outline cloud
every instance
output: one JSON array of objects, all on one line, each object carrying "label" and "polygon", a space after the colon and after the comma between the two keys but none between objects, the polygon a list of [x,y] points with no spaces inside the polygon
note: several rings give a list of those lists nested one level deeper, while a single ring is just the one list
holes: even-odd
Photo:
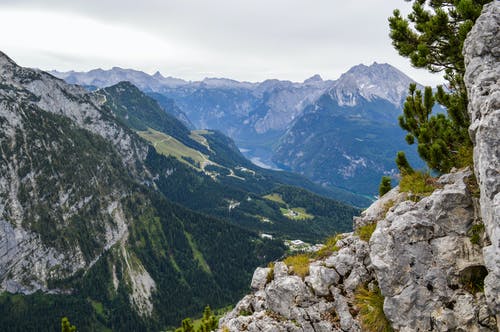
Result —
[{"label": "cloud", "polygon": [[200,79],[204,76],[222,76],[254,81],[274,77],[285,79],[302,80],[316,73],[328,78],[336,78],[350,67],[359,63],[386,62],[395,65],[416,79],[424,83],[440,81],[439,76],[428,75],[424,70],[415,70],[393,50],[388,37],[387,18],[395,7],[407,11],[410,4],[402,0],[353,0],[349,1],[329,0],[168,0],[144,0],[140,2],[128,0],[88,1],[78,0],[67,1],[61,0],[0,0],[0,29],[10,32],[0,34],[0,46],[23,65],[47,68],[86,70],[96,67],[124,66],[152,72],[159,69],[165,74],[190,79]]}]

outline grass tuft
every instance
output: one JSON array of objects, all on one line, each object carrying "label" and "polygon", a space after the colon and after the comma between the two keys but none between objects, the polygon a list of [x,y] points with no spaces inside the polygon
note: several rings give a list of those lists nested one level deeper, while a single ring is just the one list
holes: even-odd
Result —
[{"label": "grass tuft", "polygon": [[467,187],[472,197],[477,198],[481,197],[480,196],[480,190],[479,185],[478,185],[476,176],[473,173],[472,175],[466,178],[465,181]]},{"label": "grass tuft", "polygon": [[439,187],[435,178],[432,177],[429,173],[425,172],[415,171],[415,172],[408,174],[403,175],[399,184],[400,188],[400,192],[405,192],[413,194],[411,198],[415,201],[417,201],[426,196],[429,196],[433,191]]},{"label": "grass tuft", "polygon": [[337,252],[340,248],[335,244],[344,237],[343,236],[342,234],[337,234],[333,236],[328,238],[325,242],[323,247],[315,253],[314,254],[314,258],[321,259],[325,258],[329,256],[334,252]]},{"label": "grass tuft", "polygon": [[363,331],[374,332],[392,332],[393,330],[390,325],[390,323],[384,313],[383,308],[384,298],[381,293],[380,289],[376,286],[372,291],[365,286],[359,286],[355,292],[355,303],[359,310],[358,316],[362,326]]},{"label": "grass tuft", "polygon": [[359,236],[361,240],[368,242],[376,228],[377,224],[378,223],[372,223],[362,226],[358,227],[355,232],[355,234]]},{"label": "grass tuft", "polygon": [[480,245],[481,239],[485,229],[484,224],[480,223],[481,224],[476,224],[472,225],[472,226],[468,232],[469,237],[472,244]]},{"label": "grass tuft", "polygon": [[384,219],[386,215],[389,210],[395,205],[395,201],[394,200],[390,200],[386,202],[383,207],[383,213],[382,213],[384,217]]},{"label": "grass tuft", "polygon": [[292,269],[293,274],[294,274],[303,278],[309,274],[309,256],[305,254],[300,254],[298,255],[286,257],[283,262],[289,267],[293,268]]},{"label": "grass tuft", "polygon": [[274,262],[270,262],[268,265],[268,266],[270,269],[266,277],[266,285],[270,283],[270,282],[274,280],[274,268],[275,264]]}]

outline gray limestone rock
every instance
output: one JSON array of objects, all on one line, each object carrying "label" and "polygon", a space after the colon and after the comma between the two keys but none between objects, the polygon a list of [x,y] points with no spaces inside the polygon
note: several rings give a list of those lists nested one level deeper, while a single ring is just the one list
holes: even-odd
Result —
[{"label": "gray limestone rock", "polygon": [[469,111],[471,122],[469,130],[474,146],[474,166],[480,189],[481,216],[489,239],[492,244],[483,248],[484,260],[489,273],[485,281],[485,294],[490,307],[495,313],[500,323],[500,148],[500,37],[500,2],[494,1],[484,6],[481,15],[470,32],[464,44],[464,54],[466,69],[464,80],[467,88],[469,99]]},{"label": "gray limestone rock", "polygon": [[288,275],[288,268],[286,264],[282,262],[276,262],[274,266],[274,278],[277,279]]},{"label": "gray limestone rock", "polygon": [[305,278],[306,284],[309,285],[317,296],[326,296],[330,294],[329,289],[330,286],[338,283],[340,279],[339,274],[333,269],[332,269],[318,265],[311,265],[309,269],[309,276]]},{"label": "gray limestone rock", "polygon": [[262,289],[266,286],[268,276],[272,269],[268,268],[264,268],[258,267],[254,272],[253,277],[251,283],[251,287],[257,290]]},{"label": "gray limestone rock", "polygon": [[266,289],[266,299],[269,309],[289,319],[294,315],[293,308],[313,299],[313,295],[302,279],[297,276],[287,276],[273,280]]},{"label": "gray limestone rock", "polygon": [[453,329],[459,326],[466,326],[471,330],[484,328],[478,322],[477,313],[478,301],[464,290],[467,273],[481,273],[484,264],[480,247],[471,243],[467,233],[474,220],[474,209],[472,199],[464,180],[472,175],[469,170],[463,170],[440,178],[444,188],[435,190],[431,195],[416,203],[401,204],[378,225],[370,240],[370,255],[382,293],[385,297],[384,312],[395,328],[403,331],[431,331],[437,326],[444,329]]}]

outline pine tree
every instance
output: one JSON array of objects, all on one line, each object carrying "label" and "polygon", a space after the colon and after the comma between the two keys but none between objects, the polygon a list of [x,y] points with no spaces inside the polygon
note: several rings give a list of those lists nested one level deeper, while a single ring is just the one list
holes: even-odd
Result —
[{"label": "pine tree", "polygon": [[392,189],[391,184],[391,178],[388,176],[383,176],[379,187],[379,196],[381,197],[391,190]]},{"label": "pine tree", "polygon": [[397,154],[396,160],[395,161],[398,168],[400,172],[403,176],[406,175],[413,174],[414,170],[409,163],[404,152],[400,150]]},{"label": "pine tree", "polygon": [[[465,65],[462,53],[463,43],[484,5],[492,0],[414,0],[412,12],[404,19],[398,9],[394,11],[393,16],[389,18],[390,34],[394,46],[400,55],[408,58],[415,67],[424,68],[432,72],[444,72],[444,78],[448,83],[446,87],[438,86],[434,96],[430,87],[426,88],[423,97],[421,91],[417,91],[415,85],[410,86],[410,93],[405,103],[404,112],[400,119],[400,126],[409,132],[407,142],[411,144],[418,140],[418,152],[431,168],[444,172],[455,166],[459,167],[472,162],[469,157],[472,146],[467,130],[470,122],[467,111],[467,93],[464,82]],[[446,108],[447,114],[430,115],[435,101]]]},{"label": "pine tree", "polygon": [[67,317],[63,317],[61,320],[61,331],[64,332],[76,332],[77,330],[75,326],[71,325],[68,318]]},{"label": "pine tree", "polygon": [[206,332],[215,331],[217,327],[218,323],[216,318],[211,309],[210,306],[207,305],[204,310],[203,312],[202,323],[200,328],[200,332]]},{"label": "pine tree", "polygon": [[185,332],[194,332],[194,328],[192,322],[190,318],[185,318],[187,319],[182,320],[182,331]]}]

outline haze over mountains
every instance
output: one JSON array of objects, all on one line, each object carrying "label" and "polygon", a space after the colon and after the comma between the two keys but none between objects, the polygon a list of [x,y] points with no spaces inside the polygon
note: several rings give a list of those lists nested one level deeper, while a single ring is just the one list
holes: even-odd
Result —
[{"label": "haze over mountains", "polygon": [[336,80],[323,80],[319,75],[315,75],[301,83],[273,79],[257,83],[241,82],[223,78],[209,78],[196,82],[163,76],[158,72],[152,76],[139,71],[114,67],[109,70],[98,69],[87,72],[51,72],[69,83],[84,85],[91,89],[106,87],[122,81],[129,81],[154,98],[168,111],[189,126],[199,129],[216,129],[233,138],[243,153],[255,163],[265,167],[279,168],[299,173],[322,185],[340,187],[365,195],[376,195],[379,177],[396,172],[394,158],[397,151],[404,150],[412,163],[421,166],[414,148],[404,142],[404,133],[397,124],[397,118],[401,111],[408,87],[413,80],[391,65],[374,63],[370,66],[356,65]]}]

